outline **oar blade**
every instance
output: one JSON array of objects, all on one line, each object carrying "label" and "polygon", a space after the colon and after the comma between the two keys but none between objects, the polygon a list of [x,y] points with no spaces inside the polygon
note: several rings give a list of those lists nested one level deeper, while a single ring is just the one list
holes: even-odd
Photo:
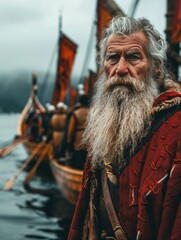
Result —
[{"label": "oar blade", "polygon": [[44,141],[42,142],[35,148],[33,152],[29,157],[24,163],[18,171],[8,182],[4,187],[4,190],[10,190],[10,189],[14,183],[17,178],[20,174],[30,162],[40,150],[45,143]]},{"label": "oar blade", "polygon": [[8,154],[16,147],[20,144],[27,142],[29,139],[29,137],[27,136],[17,139],[14,140],[16,141],[14,141],[8,146],[1,149],[0,150],[0,156],[1,158],[7,156],[7,154]]},{"label": "oar blade", "polygon": [[29,183],[35,174],[38,167],[48,152],[51,148],[51,144],[50,146],[46,146],[45,148],[41,153],[38,159],[37,160],[36,164],[35,165],[28,174],[25,179],[24,182],[23,181],[25,187],[29,186]]},{"label": "oar blade", "polygon": [[12,178],[8,181],[4,187],[4,190],[10,190],[10,189],[14,183],[16,179],[14,177]]}]

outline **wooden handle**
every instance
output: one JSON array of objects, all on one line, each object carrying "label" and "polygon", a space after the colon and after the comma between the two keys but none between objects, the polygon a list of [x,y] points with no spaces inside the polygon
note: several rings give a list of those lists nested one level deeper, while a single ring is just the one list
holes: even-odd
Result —
[{"label": "wooden handle", "polygon": [[22,166],[18,171],[7,183],[4,187],[4,190],[10,190],[10,189],[14,183],[17,178],[20,174],[25,168],[34,157],[38,152],[40,149],[45,143],[44,141],[40,143],[34,150],[28,159],[24,162]]}]

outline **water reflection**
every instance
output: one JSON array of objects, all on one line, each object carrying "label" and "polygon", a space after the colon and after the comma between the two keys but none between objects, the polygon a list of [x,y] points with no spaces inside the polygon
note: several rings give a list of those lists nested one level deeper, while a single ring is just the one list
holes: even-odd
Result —
[{"label": "water reflection", "polygon": [[55,240],[66,240],[70,225],[74,209],[74,206],[69,204],[64,198],[58,189],[54,180],[47,167],[41,166],[34,177],[33,177],[29,187],[25,189],[22,183],[31,166],[24,171],[18,178],[10,191],[4,191],[3,187],[11,175],[11,177],[20,168],[24,160],[17,159],[19,149],[18,149],[5,159],[0,159],[0,172],[2,177],[0,193],[0,239],[7,240],[18,240],[31,239],[36,240],[40,239]]},{"label": "water reflection", "polygon": [[[69,229],[72,216],[75,208],[66,201],[58,190],[50,172],[48,167],[42,165],[38,170],[30,183],[30,187],[25,189],[23,185],[23,182],[32,165],[31,164],[19,175],[10,191],[3,190],[4,186],[14,174],[18,172],[23,163],[28,157],[26,152],[22,145],[17,146],[11,153],[4,158],[0,158],[0,174],[1,178],[0,185],[0,239],[5,240],[36,240],[40,239],[53,240],[66,240]],[[0,144],[2,144],[15,135],[19,115],[14,114],[10,115],[5,114],[0,116]]]},{"label": "water reflection", "polygon": [[[34,197],[25,201],[25,205],[19,205],[18,207],[24,209],[22,208],[30,209],[36,213],[41,218],[45,219],[49,219],[48,224],[45,224],[45,221],[41,222],[43,226],[39,226],[40,222],[38,220],[38,225],[34,224],[33,226],[29,225],[30,228],[36,228],[36,232],[41,232],[41,234],[37,235],[32,234],[30,235],[26,235],[26,237],[31,237],[34,239],[38,238],[43,237],[42,234],[43,232],[47,238],[43,238],[43,239],[57,239],[49,236],[53,234],[58,239],[67,239],[67,234],[69,229],[71,216],[73,211],[73,206],[68,205],[67,203],[62,197],[59,192],[55,190],[55,192],[50,196],[46,197],[45,195],[40,197],[41,196]],[[59,226],[55,228],[55,224]]]}]

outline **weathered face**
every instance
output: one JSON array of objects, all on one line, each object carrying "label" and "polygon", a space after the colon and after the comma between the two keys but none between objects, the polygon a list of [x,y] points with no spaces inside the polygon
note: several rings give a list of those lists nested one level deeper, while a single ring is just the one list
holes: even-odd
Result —
[{"label": "weathered face", "polygon": [[150,63],[146,52],[146,45],[147,43],[145,35],[141,32],[137,32],[128,36],[124,36],[112,35],[108,38],[105,58],[104,65],[107,77],[111,78],[117,74],[121,77],[131,77],[139,80],[143,80],[145,79],[150,67]]}]

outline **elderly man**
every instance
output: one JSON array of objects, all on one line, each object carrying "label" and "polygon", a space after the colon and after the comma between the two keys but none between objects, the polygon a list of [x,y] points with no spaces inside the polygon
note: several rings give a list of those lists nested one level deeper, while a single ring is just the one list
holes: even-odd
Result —
[{"label": "elderly man", "polygon": [[100,46],[100,69],[101,74],[97,82],[95,94],[92,100],[86,129],[84,135],[84,143],[89,151],[84,171],[83,184],[74,215],[68,238],[72,240],[89,239],[99,239],[160,240],[172,239],[179,240],[181,236],[181,126],[181,100],[180,85],[172,80],[164,65],[166,58],[166,45],[161,35],[154,28],[148,20],[144,18],[138,20],[125,17],[115,17],[105,31]]}]

